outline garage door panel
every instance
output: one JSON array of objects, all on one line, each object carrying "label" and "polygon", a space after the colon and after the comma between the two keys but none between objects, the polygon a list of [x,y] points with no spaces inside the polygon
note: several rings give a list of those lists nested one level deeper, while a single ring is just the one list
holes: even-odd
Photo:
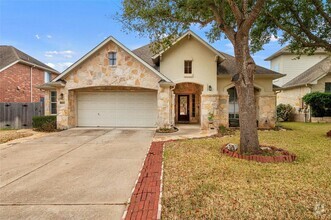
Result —
[{"label": "garage door panel", "polygon": [[100,126],[123,127],[156,127],[157,111],[157,97],[156,92],[137,92],[139,91],[132,92],[124,91],[122,92],[82,92],[78,94],[77,102],[78,116],[78,126]]}]

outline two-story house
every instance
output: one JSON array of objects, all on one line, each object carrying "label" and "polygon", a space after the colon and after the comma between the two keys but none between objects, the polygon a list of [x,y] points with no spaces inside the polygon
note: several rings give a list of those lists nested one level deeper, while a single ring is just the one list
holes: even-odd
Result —
[{"label": "two-story house", "polygon": [[312,92],[331,92],[331,59],[330,54],[321,49],[317,50],[314,55],[301,55],[298,59],[298,55],[293,54],[288,51],[287,47],[280,50],[264,60],[270,61],[270,68],[287,76],[274,80],[274,84],[282,87],[277,88],[277,104],[289,104],[294,107],[293,114],[293,121],[310,121],[310,114],[302,99],[305,94]]},{"label": "two-story house", "polygon": [[[157,127],[161,128],[173,126],[178,123],[193,123],[200,124],[202,129],[208,128],[209,123],[208,116],[213,115],[214,124],[228,126],[239,117],[237,98],[234,85],[231,81],[231,76],[236,70],[236,64],[233,57],[217,50],[190,30],[180,37],[167,49],[157,54],[151,52],[149,45],[131,51],[113,37],[109,37],[84,56],[51,82],[38,87],[49,91],[46,101],[51,107],[50,94],[57,94],[56,103],[58,107],[57,118],[58,128],[63,129],[79,126],[141,127]],[[275,110],[276,98],[273,88],[272,81],[284,75],[258,66],[256,72],[255,79],[258,126],[262,128],[272,128],[275,124]],[[46,106],[46,113],[50,114],[49,110]]]},{"label": "two-story house", "polygon": [[59,75],[59,72],[55,70],[34,58],[12,46],[7,46],[1,45],[0,48],[0,102],[38,102],[43,101],[44,97],[44,92],[36,88],[36,86],[45,83],[49,82],[57,76]]}]

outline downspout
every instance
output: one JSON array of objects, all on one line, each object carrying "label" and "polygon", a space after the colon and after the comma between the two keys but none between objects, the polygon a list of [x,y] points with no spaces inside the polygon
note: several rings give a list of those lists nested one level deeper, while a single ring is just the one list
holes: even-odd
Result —
[{"label": "downspout", "polygon": [[33,79],[32,74],[32,68],[36,67],[35,66],[31,66],[30,69],[30,101],[32,104],[33,100],[33,84],[32,77]]},{"label": "downspout", "polygon": [[[309,120],[307,120],[307,115],[305,112],[305,122],[311,122],[311,108],[309,105]],[[309,88],[309,93],[313,92],[312,91],[312,89],[310,85],[309,87],[307,83],[305,86]]]}]

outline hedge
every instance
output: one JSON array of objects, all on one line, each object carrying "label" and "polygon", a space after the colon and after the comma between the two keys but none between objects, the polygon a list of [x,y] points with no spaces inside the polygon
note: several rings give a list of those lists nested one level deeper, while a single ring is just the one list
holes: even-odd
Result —
[{"label": "hedge", "polygon": [[312,114],[313,117],[318,117],[331,116],[331,93],[326,93],[316,92],[312,92],[314,93],[309,93],[304,96],[303,99],[305,103],[311,106]]},{"label": "hedge", "polygon": [[44,131],[48,132],[55,131],[56,129],[56,116],[34,116],[32,119],[32,125],[35,130],[40,131]]}]

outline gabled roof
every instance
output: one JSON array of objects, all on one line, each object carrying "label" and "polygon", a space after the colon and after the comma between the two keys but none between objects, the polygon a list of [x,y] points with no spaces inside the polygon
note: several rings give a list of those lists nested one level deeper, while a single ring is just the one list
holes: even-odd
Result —
[{"label": "gabled roof", "polygon": [[[232,56],[228,54],[219,51],[220,54],[225,58],[222,62],[218,64],[217,75],[220,76],[227,76],[234,75],[236,72],[236,65],[235,58]],[[159,67],[154,64],[152,59],[153,55],[153,54],[150,48],[150,44],[141,47],[134,50],[133,49],[133,53],[134,53],[154,68],[158,70],[159,70]],[[256,74],[261,75],[269,75],[276,79],[281,77],[285,75],[260,66],[257,66],[256,70]]]},{"label": "gabled roof", "polygon": [[[217,74],[218,76],[229,75],[235,75],[236,73],[236,64],[235,57],[232,56],[228,54],[221,52],[219,53],[222,53],[225,58],[225,60],[221,63],[218,66],[217,70]],[[285,75],[274,71],[257,65],[256,68],[256,74],[259,75],[269,75],[274,77],[276,79],[285,76]]]},{"label": "gabled roof", "polygon": [[22,63],[26,64],[30,66],[35,66],[53,73],[59,74],[59,72],[50,67],[25,53],[12,46],[0,45],[0,71],[2,71],[19,62]]},{"label": "gabled roof", "polygon": [[285,89],[294,87],[301,86],[309,84],[313,84],[317,83],[318,80],[327,75],[331,73],[331,56],[330,56],[326,58],[325,58],[321,61],[302,73],[288,82],[282,86],[282,89]]},{"label": "gabled roof", "polygon": [[[287,46],[285,47],[284,47],[279,50],[265,59],[265,61],[270,61],[275,58],[281,55],[286,54],[291,54],[293,55],[288,48],[288,46]],[[316,54],[324,54],[328,53],[323,49],[319,48],[313,53]]]},{"label": "gabled roof", "polygon": [[188,31],[178,38],[172,43],[170,47],[169,47],[164,50],[163,50],[159,53],[154,55],[152,58],[154,60],[156,59],[165,52],[173,46],[179,42],[183,39],[188,36],[192,36],[197,40],[204,45],[210,50],[213,52],[223,60],[225,59],[222,54],[208,43],[201,38],[196,34],[190,30],[188,30]]},{"label": "gabled roof", "polygon": [[167,82],[171,82],[171,80],[166,77],[167,76],[162,75],[159,71],[154,68],[148,63],[145,60],[138,56],[113,37],[111,36],[110,36],[86,54],[72,65],[66,69],[63,73],[54,79],[53,78],[53,82],[57,81],[61,79],[65,76],[71,71],[86,60],[93,54],[101,48],[110,42],[114,42],[116,44],[125,51],[140,62],[149,69],[161,78]]}]

